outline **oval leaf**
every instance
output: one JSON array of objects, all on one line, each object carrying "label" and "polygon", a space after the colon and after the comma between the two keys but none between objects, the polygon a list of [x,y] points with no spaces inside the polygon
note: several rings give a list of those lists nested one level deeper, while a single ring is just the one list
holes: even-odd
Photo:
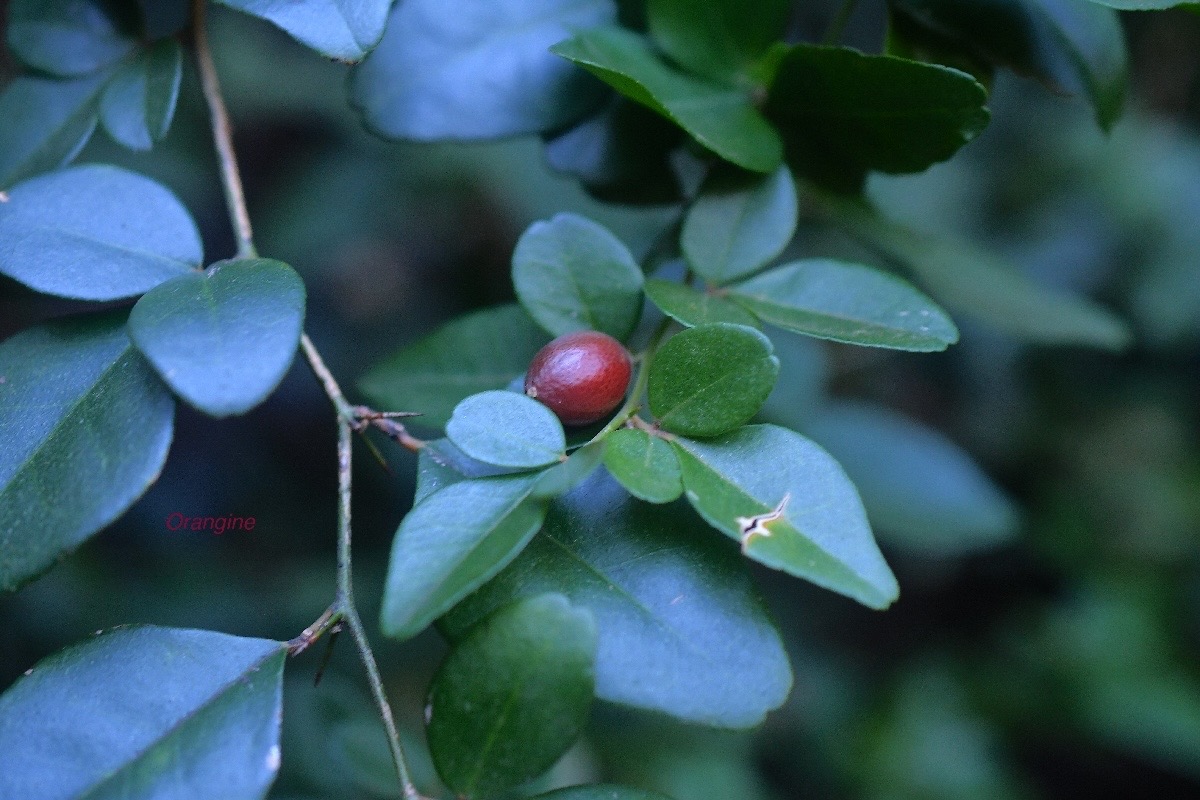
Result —
[{"label": "oval leaf", "polygon": [[515,392],[496,390],[471,396],[459,403],[446,427],[447,437],[468,456],[486,464],[517,469],[545,466],[563,460],[567,443],[562,426],[552,411],[536,401]]},{"label": "oval leaf", "polygon": [[182,76],[182,53],[179,44],[173,40],[165,40],[155,45],[117,73],[107,87],[101,100],[101,118],[105,128],[116,141],[134,150],[148,150],[166,135],[174,115]]},{"label": "oval leaf", "polygon": [[867,170],[895,173],[916,173],[948,158],[982,131],[989,121],[986,90],[969,75],[950,68],[881,55],[866,55],[850,48],[796,44],[781,57],[765,111],[780,128],[787,146],[788,162],[801,174],[840,189],[857,188]]},{"label": "oval leaf", "polygon": [[742,543],[744,553],[755,560],[843,594],[875,609],[885,608],[899,596],[898,584],[875,543],[856,489],[836,461],[816,444],[792,431],[772,425],[752,425],[710,442],[675,439],[688,500],[712,526]]},{"label": "oval leaf", "polygon": [[673,281],[651,278],[646,281],[645,294],[663,313],[687,327],[723,322],[754,327],[758,326],[758,319],[744,308],[726,298],[710,292],[704,292]]},{"label": "oval leaf", "polygon": [[805,431],[839,461],[860,492],[871,522],[886,542],[930,555],[945,557],[986,550],[1010,541],[1017,532],[1019,517],[1013,502],[990,480],[969,455],[944,436],[886,408],[872,404],[843,402],[825,407],[811,419]]},{"label": "oval leaf", "polygon": [[870,267],[824,259],[810,259],[781,266],[731,288],[731,295],[765,321],[790,331],[846,343],[919,352],[941,351],[958,340],[958,331],[950,317],[932,301],[903,280]]},{"label": "oval leaf", "polygon": [[572,606],[563,595],[547,594],[514,603],[487,618],[452,649],[433,680],[427,712],[427,737],[436,768],[448,787],[461,797],[491,796],[527,781],[549,769],[575,742],[588,718],[593,694],[597,630],[588,610]]},{"label": "oval leaf", "polygon": [[448,323],[432,334],[400,350],[375,367],[359,381],[359,387],[378,408],[419,411],[423,414],[415,422],[441,426],[448,421],[456,405],[467,396],[491,389],[501,389],[523,374],[536,352],[550,340],[518,305],[506,305],[473,313]]},{"label": "oval leaf", "polygon": [[671,799],[654,792],[610,784],[597,784],[593,785],[575,786],[560,789],[547,793],[537,795],[529,800],[669,800]]},{"label": "oval leaf", "polygon": [[329,57],[342,61],[359,61],[379,42],[393,0],[302,0],[282,3],[275,0],[217,0],[224,5],[270,21],[305,45]]},{"label": "oval leaf", "polygon": [[792,7],[788,0],[707,0],[703,3],[692,0],[648,0],[647,11],[650,31],[657,43],[674,61],[699,74],[719,79],[734,79],[749,71],[771,44],[783,38]]},{"label": "oval leaf", "polygon": [[135,296],[198,267],[203,256],[199,234],[187,210],[169,190],[146,177],[111,166],[91,165],[75,167],[28,180],[9,191],[9,201],[0,205],[0,272],[38,291],[68,298],[90,300],[111,300]]},{"label": "oval leaf", "polygon": [[512,260],[512,277],[517,296],[530,315],[545,329],[555,336],[586,329],[601,331],[619,340],[627,339],[641,315],[643,274],[625,245],[603,226],[577,215],[563,213],[548,221],[536,222],[528,228],[517,243]]},{"label": "oval leaf", "polygon": [[368,127],[385,137],[423,140],[492,138],[556,129],[582,116],[603,100],[601,88],[579,71],[548,53],[547,48],[579,31],[613,22],[616,14],[613,0],[513,0],[464,4],[439,0],[406,0],[395,5],[380,44],[352,74],[351,98],[361,111]]},{"label": "oval leaf", "polygon": [[244,259],[218,262],[202,273],[192,272],[155,287],[138,301],[129,318],[131,337],[171,388],[191,405],[208,414],[219,417],[243,413],[257,405],[275,389],[292,362],[302,331],[305,309],[305,290],[301,278],[285,263],[268,259]]},{"label": "oval leaf", "polygon": [[795,183],[786,167],[781,167],[770,175],[747,180],[745,176],[719,176],[706,182],[685,220],[680,241],[683,252],[692,268],[712,284],[723,284],[757,271],[781,253],[791,240],[797,225],[798,211]]},{"label": "oval leaf", "polygon": [[172,438],[174,406],[171,396],[127,338],[124,313],[111,313],[46,324],[17,334],[0,345],[0,499],[0,590],[10,590],[31,578],[125,512],[159,475]]},{"label": "oval leaf", "polygon": [[621,429],[610,434],[604,441],[604,462],[607,469],[633,496],[651,503],[666,503],[677,499],[683,492],[679,462],[671,446],[660,438],[638,429]]},{"label": "oval leaf", "polygon": [[782,159],[782,143],[776,131],[760,114],[747,91],[709,82],[678,71],[659,59],[642,36],[620,28],[598,28],[555,45],[551,51],[587,69],[626,96],[671,119],[700,143],[724,159],[752,171],[772,172]]},{"label": "oval leaf", "polygon": [[426,492],[431,479],[445,484],[423,499],[403,520],[393,542],[381,613],[381,627],[388,636],[410,638],[511,562],[539,529],[546,513],[546,504],[528,499],[537,476],[496,477],[473,480],[456,480],[451,476],[431,477],[426,466]]},{"label": "oval leaf", "polygon": [[459,640],[481,619],[516,599],[551,592],[563,593],[576,605],[591,610],[597,624],[596,693],[601,699],[661,712],[688,721],[725,727],[751,727],[785,700],[791,685],[791,670],[778,635],[738,556],[715,536],[698,535],[704,523],[684,504],[657,506],[636,501],[604,471],[597,471],[572,493],[554,501],[541,532],[509,567],[459,604],[439,624],[452,640]]},{"label": "oval leaf", "polygon": [[9,9],[7,39],[10,50],[25,64],[45,73],[69,77],[86,75],[116,62],[134,50],[137,40],[130,35],[133,19],[117,20],[112,14],[118,4],[98,0],[13,0]]},{"label": "oval leaf", "polygon": [[770,340],[756,329],[723,323],[695,327],[678,333],[661,346],[651,363],[648,381],[649,408],[663,429],[689,436],[714,436],[746,423],[761,408],[775,383],[779,368]]},{"label": "oval leaf", "polygon": [[236,637],[208,631],[139,626],[113,629],[42,660],[0,697],[0,797],[52,800],[87,797],[219,797],[231,800],[256,800],[266,794],[280,766],[279,731],[282,708],[282,672],[286,645],[276,641]]},{"label": "oval leaf", "polygon": [[103,74],[70,81],[62,81],[36,77],[20,77],[8,84],[0,96],[0,189],[6,188],[29,177],[58,168],[71,161],[85,145],[95,128],[99,98],[109,76]]}]

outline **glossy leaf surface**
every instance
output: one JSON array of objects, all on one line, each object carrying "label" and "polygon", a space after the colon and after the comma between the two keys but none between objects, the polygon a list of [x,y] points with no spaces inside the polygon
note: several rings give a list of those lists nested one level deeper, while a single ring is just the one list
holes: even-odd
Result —
[{"label": "glossy leaf surface", "polygon": [[219,417],[243,413],[262,402],[274,390],[292,363],[302,332],[305,310],[305,288],[298,274],[285,263],[268,259],[242,259],[219,262],[204,272],[192,272],[155,287],[138,301],[129,317],[130,335],[167,384],[187,402],[208,414]]},{"label": "glossy leaf surface", "polygon": [[755,327],[759,325],[758,318],[741,306],[725,297],[712,292],[700,291],[689,286],[672,281],[652,278],[645,282],[645,295],[667,316],[688,327],[722,322]]},{"label": "glossy leaf surface", "polygon": [[683,491],[679,462],[670,445],[662,439],[637,429],[620,429],[609,435],[604,442],[604,463],[610,474],[624,486],[633,496],[650,503],[667,503],[679,498]]},{"label": "glossy leaf surface", "polygon": [[507,468],[532,468],[549,465],[563,459],[566,447],[565,435],[561,423],[547,407],[522,394],[495,389],[472,396],[459,403],[446,427],[447,437],[467,455],[484,463]]}]

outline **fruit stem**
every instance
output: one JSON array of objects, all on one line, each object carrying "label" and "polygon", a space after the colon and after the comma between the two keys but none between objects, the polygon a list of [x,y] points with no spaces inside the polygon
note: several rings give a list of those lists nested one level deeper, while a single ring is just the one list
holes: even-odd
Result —
[{"label": "fruit stem", "polygon": [[669,329],[672,322],[671,318],[665,316],[652,335],[647,347],[636,357],[639,364],[637,377],[625,403],[615,416],[587,443],[590,444],[601,440],[622,426],[637,413],[641,406],[641,397],[646,389],[650,367],[655,353]]}]

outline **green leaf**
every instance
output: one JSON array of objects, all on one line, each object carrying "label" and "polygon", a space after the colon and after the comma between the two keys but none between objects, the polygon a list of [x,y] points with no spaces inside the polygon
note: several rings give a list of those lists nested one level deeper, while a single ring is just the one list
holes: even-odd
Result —
[{"label": "green leaf", "polygon": [[136,303],[129,317],[130,337],[172,389],[192,406],[216,418],[245,412],[259,404],[275,389],[290,366],[300,340],[305,312],[305,289],[302,280],[291,267],[279,261],[255,258],[217,262],[204,272],[190,272],[153,288]]},{"label": "green leaf", "polygon": [[556,497],[568,492],[590,475],[595,468],[599,466],[603,459],[605,451],[604,439],[578,448],[565,462],[550,467],[542,472],[533,491],[533,496],[545,499]]},{"label": "green leaf", "polygon": [[790,331],[846,343],[922,352],[941,351],[958,340],[958,331],[953,322],[934,302],[901,279],[870,267],[824,259],[807,259],[778,267],[731,288],[731,296],[765,321]]},{"label": "green leaf", "polygon": [[145,151],[165,137],[174,115],[182,76],[182,53],[179,44],[173,40],[165,40],[156,44],[117,72],[105,91],[101,103],[101,118],[105,128],[116,141],[131,149]]},{"label": "green leaf", "polygon": [[20,181],[46,171],[56,169],[71,161],[84,146],[95,128],[99,98],[109,76],[105,74],[67,81],[36,77],[21,77],[12,81],[0,96],[0,190]]},{"label": "green leaf", "polygon": [[125,314],[117,312],[53,322],[23,331],[0,344],[0,459],[0,590],[10,590],[35,576],[126,511],[160,474],[172,437],[174,405],[171,396],[131,344],[124,330]]},{"label": "green leaf", "polygon": [[650,32],[657,43],[670,58],[690,71],[715,79],[732,80],[747,72],[772,44],[784,36],[792,5],[786,0],[710,0],[704,3],[691,0],[649,0],[647,7]]},{"label": "green leaf", "polygon": [[604,98],[600,87],[587,76],[546,52],[549,47],[579,31],[614,22],[616,12],[613,0],[501,0],[497,2],[463,4],[446,0],[407,0],[395,4],[380,44],[351,75],[351,97],[368,127],[383,137],[423,140],[493,138],[558,129],[597,108]]},{"label": "green leaf", "polygon": [[427,736],[434,762],[446,785],[460,797],[488,797],[528,781],[549,769],[575,743],[587,720],[592,702],[597,632],[591,613],[575,606],[560,594],[544,594],[505,607],[482,622],[452,649],[433,680],[427,712]]},{"label": "green leaf", "polygon": [[432,334],[399,350],[360,379],[359,388],[378,409],[421,411],[417,422],[437,426],[444,425],[459,402],[467,396],[490,389],[499,389],[524,374],[534,354],[550,340],[518,305],[506,305],[473,313],[448,323]]},{"label": "green leaf", "polygon": [[[814,443],[792,431],[772,425],[752,425],[707,443],[680,439],[673,440],[679,456],[687,498],[712,526],[743,544],[743,552],[752,559],[840,593],[878,610],[887,607],[899,596],[898,584],[875,543],[856,489],[836,461]],[[758,535],[744,536],[756,519],[774,512],[782,515],[755,528]]]},{"label": "green leaf", "polygon": [[636,261],[622,242],[601,225],[578,215],[562,213],[549,220],[533,223],[519,239],[512,257],[512,277],[517,296],[530,315],[554,337],[581,330],[598,330],[622,341],[631,334],[641,315],[643,275]]},{"label": "green leaf", "polygon": [[1039,286],[998,257],[969,245],[925,235],[904,227],[855,204],[839,202],[830,207],[837,220],[857,236],[895,257],[911,269],[936,299],[951,309],[973,317],[1023,339],[1040,343],[1085,345],[1121,350],[1129,344],[1131,335],[1126,323],[1108,310],[1085,299]]},{"label": "green leaf", "polygon": [[611,784],[596,784],[567,787],[543,794],[537,795],[529,800],[671,800],[657,793]]},{"label": "green leaf", "polygon": [[512,561],[540,528],[546,513],[546,504],[529,498],[538,476],[513,476],[454,481],[453,476],[441,475],[441,488],[428,486],[430,466],[426,463],[426,494],[402,521],[393,542],[381,613],[381,627],[387,635],[399,638],[414,636]]},{"label": "green leaf", "polygon": [[758,326],[758,319],[744,308],[717,293],[701,291],[674,281],[652,278],[645,281],[645,294],[663,313],[687,327],[723,322],[754,327]]},{"label": "green leaf", "polygon": [[1128,87],[1128,58],[1121,24],[1116,11],[1079,0],[1002,0],[985,3],[964,3],[959,0],[894,0],[895,7],[908,14],[916,21],[944,34],[954,35],[993,62],[1010,67],[1020,74],[1032,75],[1058,92],[1086,95],[1094,107],[1098,123],[1107,131],[1120,116]]},{"label": "green leaf", "polygon": [[635,497],[651,503],[668,503],[680,497],[683,491],[679,462],[671,446],[662,439],[639,429],[619,429],[605,438],[604,463],[610,474]]},{"label": "green leaf", "polygon": [[888,543],[933,556],[948,557],[986,550],[1009,541],[1016,535],[1019,521],[1016,507],[967,454],[943,435],[881,406],[860,402],[842,402],[824,407],[807,424],[805,431],[839,461],[861,495],[871,524]]},{"label": "green leaf", "polygon": [[775,383],[779,368],[770,340],[757,330],[746,326],[718,323],[690,328],[675,335],[660,347],[651,363],[648,381],[648,397],[650,410],[661,426],[670,432],[691,436],[714,436],[746,423],[760,409]]},{"label": "green leaf", "polygon": [[799,173],[837,189],[856,188],[866,170],[876,170],[889,173],[916,173],[947,159],[982,131],[989,119],[986,90],[969,75],[953,69],[881,55],[866,55],[848,48],[798,44],[789,49],[780,60],[766,108],[767,115],[780,127],[788,152],[788,161]]},{"label": "green leaf", "polygon": [[348,62],[360,60],[377,44],[383,34],[392,0],[293,0],[287,3],[274,0],[217,0],[222,4],[271,22],[307,46],[331,58]]},{"label": "green leaf", "polygon": [[62,297],[90,300],[112,300],[135,296],[198,267],[202,259],[201,242],[195,224],[185,208],[169,190],[145,176],[107,165],[82,165],[31,179],[11,189],[7,203],[0,204],[0,272],[38,291]]},{"label": "green leaf", "polygon": [[1116,9],[1125,10],[1161,10],[1178,7],[1193,8],[1197,4],[1181,0],[1090,0],[1090,2]]},{"label": "green leaf", "polygon": [[566,447],[565,434],[556,416],[544,405],[522,394],[501,390],[493,390],[470,396],[459,403],[446,427],[447,437],[467,455],[487,464],[518,469],[545,466],[563,460]]},{"label": "green leaf", "polygon": [[589,70],[623,94],[674,121],[701,144],[728,161],[755,172],[772,172],[782,159],[782,144],[776,131],[759,113],[747,91],[720,85],[682,73],[660,60],[641,36],[620,28],[597,28],[555,45],[551,51]]},{"label": "green leaf", "polygon": [[[418,456],[416,484],[413,503],[414,507],[420,504],[435,493],[452,484],[466,480],[467,476],[455,469],[447,458],[445,458],[439,448],[435,448],[431,445],[422,448]],[[448,445],[448,440],[438,440],[439,444]]]},{"label": "green leaf", "polygon": [[781,253],[791,240],[796,229],[798,213],[795,183],[785,166],[766,176],[734,176],[718,174],[706,182],[684,221],[680,244],[690,266],[710,283],[723,284],[756,272]]},{"label": "green leaf", "polygon": [[87,797],[158,798],[219,797],[225,800],[256,800],[266,794],[280,766],[279,728],[282,710],[282,671],[286,649],[282,642],[236,637],[208,631],[138,626],[113,629],[40,661],[0,697],[0,797],[52,800]]},{"label": "green leaf", "polygon": [[47,74],[70,77],[87,75],[115,63],[133,51],[137,45],[130,26],[131,19],[115,19],[113,13],[118,4],[101,0],[13,0],[8,12],[7,43],[13,54],[28,66]]},{"label": "green leaf", "polygon": [[766,712],[783,704],[791,685],[791,672],[781,642],[738,556],[715,536],[700,536],[703,523],[685,504],[658,506],[636,501],[604,471],[597,471],[571,494],[554,501],[542,530],[510,566],[461,603],[439,624],[453,641],[462,638],[480,619],[516,599],[557,591],[593,614],[597,626],[596,693],[601,699],[661,712],[688,721],[725,727],[751,727],[761,722]]}]

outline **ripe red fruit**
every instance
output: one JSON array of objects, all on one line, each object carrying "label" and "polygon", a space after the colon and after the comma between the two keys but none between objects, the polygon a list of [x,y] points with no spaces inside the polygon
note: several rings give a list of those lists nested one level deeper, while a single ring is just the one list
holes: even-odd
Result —
[{"label": "ripe red fruit", "polygon": [[597,421],[615,410],[623,400],[631,377],[631,362],[628,352],[616,339],[603,333],[592,331],[580,331],[558,337],[538,351],[531,362],[525,381],[525,393],[548,406],[565,425],[582,425]]}]

